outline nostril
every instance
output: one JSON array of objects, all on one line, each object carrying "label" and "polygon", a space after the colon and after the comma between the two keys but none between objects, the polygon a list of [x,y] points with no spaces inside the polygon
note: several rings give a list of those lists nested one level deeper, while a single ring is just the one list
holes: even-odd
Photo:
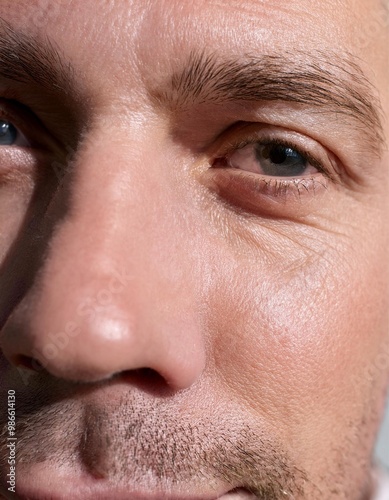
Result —
[{"label": "nostril", "polygon": [[170,387],[162,375],[160,375],[157,371],[150,368],[145,367],[143,368],[135,369],[122,372],[119,376],[120,379],[133,384],[137,386],[145,392],[162,397],[171,395],[174,391]]},{"label": "nostril", "polygon": [[158,372],[150,368],[141,368],[139,369],[133,370],[133,374],[140,377],[145,381],[152,383],[161,383],[163,382],[163,378],[162,376],[158,374]]},{"label": "nostril", "polygon": [[38,372],[42,371],[44,368],[40,362],[34,358],[27,356],[23,355],[19,355],[15,358],[14,363],[17,367],[22,368],[33,371]]}]

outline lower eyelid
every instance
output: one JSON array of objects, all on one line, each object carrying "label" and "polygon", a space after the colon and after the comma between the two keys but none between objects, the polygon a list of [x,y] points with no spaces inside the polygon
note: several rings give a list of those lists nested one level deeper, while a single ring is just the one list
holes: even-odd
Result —
[{"label": "lower eyelid", "polygon": [[233,209],[246,212],[247,214],[279,218],[300,217],[307,215],[318,208],[317,202],[327,192],[330,180],[323,174],[319,173],[313,176],[286,180],[281,178],[266,178],[260,175],[231,168],[215,168],[202,172],[200,182],[225,202]]},{"label": "lower eyelid", "polygon": [[327,188],[327,184],[325,176],[319,172],[315,174],[310,174],[303,177],[271,177],[240,170],[232,167],[224,168],[227,175],[232,175],[240,182],[251,192],[256,192],[259,194],[270,196],[293,195],[302,195],[311,192],[315,194],[317,188],[321,187]]},{"label": "lower eyelid", "polygon": [[35,177],[36,174],[48,162],[47,156],[45,153],[38,150],[31,151],[26,148],[4,146],[0,148],[0,180],[8,179],[9,180],[27,176],[31,179]]}]

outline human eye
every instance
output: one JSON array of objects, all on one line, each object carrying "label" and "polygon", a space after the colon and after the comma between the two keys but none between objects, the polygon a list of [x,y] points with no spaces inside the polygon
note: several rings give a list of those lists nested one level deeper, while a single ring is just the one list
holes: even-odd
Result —
[{"label": "human eye", "polygon": [[45,128],[38,118],[30,109],[16,101],[3,98],[0,98],[0,187],[11,182],[16,186],[21,179],[25,181],[34,177],[38,170],[49,164],[54,152],[53,145],[53,141]]},{"label": "human eye", "polygon": [[241,147],[226,156],[226,161],[229,167],[251,172],[259,174],[264,176],[278,178],[296,178],[314,174],[322,170],[320,165],[316,162],[308,157],[307,153],[300,151],[298,147],[292,144],[278,140],[272,139],[264,141],[262,140],[251,143]]},{"label": "human eye", "polygon": [[0,117],[0,147],[18,146],[19,147],[29,147],[30,143],[26,137],[17,126],[13,124],[10,120]]},{"label": "human eye", "polygon": [[324,194],[337,179],[338,170],[336,157],[316,140],[296,132],[279,127],[251,124],[238,127],[215,149],[208,174],[211,186],[228,201],[239,205],[243,208],[260,212],[269,210],[276,214],[282,215],[301,207],[302,205],[311,206],[313,201],[320,194]]},{"label": "human eye", "polygon": [[15,100],[0,97],[0,149],[6,149],[11,148],[23,150],[23,149],[34,150],[44,150],[48,144],[47,134],[42,124],[35,114],[26,106]]}]

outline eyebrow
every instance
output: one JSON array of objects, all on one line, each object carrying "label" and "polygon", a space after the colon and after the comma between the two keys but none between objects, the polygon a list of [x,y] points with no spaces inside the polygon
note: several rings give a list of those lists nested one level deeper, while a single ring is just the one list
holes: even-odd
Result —
[{"label": "eyebrow", "polygon": [[[376,90],[364,74],[355,57],[349,54],[343,56],[319,52],[309,53],[300,51],[258,55],[248,54],[236,58],[222,59],[214,53],[192,51],[184,67],[173,73],[169,83],[164,90],[151,92],[152,96],[172,108],[184,108],[189,105],[209,102],[221,104],[230,101],[281,101],[311,106],[321,113],[327,112],[350,117],[360,125],[361,129],[368,132],[371,146],[381,146],[385,143],[381,117],[383,113]],[[83,102],[77,90],[74,67],[48,37],[38,38],[18,30],[0,17],[0,78],[22,84],[43,88],[48,94],[67,97],[71,103]]]},{"label": "eyebrow", "polygon": [[0,18],[0,78],[25,85],[40,87],[52,95],[59,94],[71,97],[76,101],[77,95],[74,76],[75,72],[70,62],[66,60],[59,50],[48,37],[37,37],[18,30],[2,18]]},{"label": "eyebrow", "polygon": [[345,116],[353,119],[361,129],[368,132],[370,145],[381,146],[385,143],[381,118],[383,113],[377,91],[364,74],[355,57],[347,53],[343,58],[337,54],[296,52],[258,55],[248,54],[235,59],[222,59],[214,53],[192,51],[185,67],[174,74],[162,92],[155,92],[155,96],[160,103],[168,103],[170,109],[185,108],[190,105],[212,102],[221,104],[230,101],[280,101],[300,104],[312,107],[318,112]]}]

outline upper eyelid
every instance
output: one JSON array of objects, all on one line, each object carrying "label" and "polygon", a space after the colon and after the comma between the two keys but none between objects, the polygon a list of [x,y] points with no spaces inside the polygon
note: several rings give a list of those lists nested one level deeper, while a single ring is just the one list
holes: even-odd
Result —
[{"label": "upper eyelid", "polygon": [[[226,132],[227,138],[220,137],[212,155],[212,163],[229,155],[233,152],[250,144],[266,142],[271,143],[279,143],[293,148],[306,159],[315,167],[329,174],[328,170],[325,166],[323,161],[320,161],[301,144],[298,142],[304,140],[314,144],[322,150],[323,156],[326,148],[316,140],[293,131],[293,130],[271,125],[267,125],[262,123],[252,123],[246,124],[239,124],[238,130],[232,129]],[[236,135],[241,136],[241,139],[235,139]]]},{"label": "upper eyelid", "polygon": [[[317,143],[317,140],[314,139],[292,129],[276,125],[259,122],[238,122],[222,132],[215,141],[214,149],[223,151],[223,150],[228,149],[228,144],[232,147],[242,146],[250,142],[260,142],[262,137],[264,136],[271,140],[270,135],[277,135],[277,139],[286,135],[296,137],[301,140],[304,139]],[[226,146],[219,147],[219,143],[226,144]],[[237,136],[242,137],[240,140],[235,138]],[[293,143],[293,137],[289,140]]]}]

